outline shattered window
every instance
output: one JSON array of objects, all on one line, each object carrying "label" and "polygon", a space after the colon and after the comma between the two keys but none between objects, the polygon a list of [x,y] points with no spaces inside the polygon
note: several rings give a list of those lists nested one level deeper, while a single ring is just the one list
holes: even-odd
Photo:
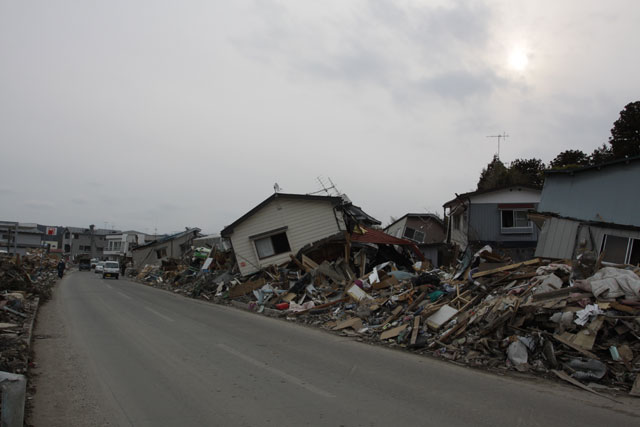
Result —
[{"label": "shattered window", "polygon": [[411,239],[413,239],[416,231],[415,229],[408,227],[406,227],[404,233],[404,237]]},{"label": "shattered window", "polygon": [[[636,239],[631,239],[624,237],[605,234],[601,250],[604,254],[603,261],[612,263],[623,264],[627,262],[627,256],[630,251],[632,257],[633,256],[638,257],[639,246]],[[628,244],[633,240],[632,245]],[[634,253],[634,245],[635,247],[635,256]]]},{"label": "shattered window", "polygon": [[501,222],[502,228],[527,228],[531,227],[531,223],[529,221],[527,217],[527,212],[522,210],[501,210]]},{"label": "shattered window", "polygon": [[167,252],[166,248],[167,247],[156,250],[157,259],[158,258],[162,258],[167,256]]},{"label": "shattered window", "polygon": [[404,237],[418,242],[422,242],[424,239],[424,233],[422,232],[409,227],[406,227],[404,233]]},{"label": "shattered window", "polygon": [[254,241],[257,252],[260,259],[283,253],[290,251],[290,246],[287,238],[286,233],[279,233],[262,239],[258,239]]}]

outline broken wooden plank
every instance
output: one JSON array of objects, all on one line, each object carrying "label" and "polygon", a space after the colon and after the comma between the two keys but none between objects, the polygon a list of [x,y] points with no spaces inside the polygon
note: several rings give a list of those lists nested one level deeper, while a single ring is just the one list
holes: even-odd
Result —
[{"label": "broken wooden plank", "polygon": [[422,301],[426,298],[427,294],[427,292],[422,292],[407,309],[407,312],[413,312]]},{"label": "broken wooden plank", "polygon": [[535,265],[540,263],[540,258],[536,258],[530,260],[518,263],[512,264],[497,268],[485,271],[474,273],[472,277],[473,279],[486,276],[505,271],[513,270],[519,268],[523,266]]},{"label": "broken wooden plank", "polygon": [[532,296],[532,301],[540,301],[549,299],[553,299],[564,296],[568,295],[571,293],[576,291],[576,289],[571,287],[561,288],[556,290],[545,292],[534,294]]},{"label": "broken wooden plank", "polygon": [[290,254],[290,257],[293,262],[297,265],[299,269],[304,271],[307,272],[311,271],[292,254]]},{"label": "broken wooden plank", "polygon": [[338,323],[333,329],[334,330],[339,330],[349,328],[355,329],[353,330],[357,331],[363,328],[362,320],[361,319],[357,317],[352,317],[354,318],[350,318]]},{"label": "broken wooden plank", "polygon": [[563,380],[584,390],[588,391],[597,395],[619,403],[618,401],[610,397],[600,393],[587,386],[583,384],[571,377],[567,373],[553,369],[551,371],[559,378]]},{"label": "broken wooden plank", "polygon": [[564,337],[559,335],[553,334],[553,338],[557,340],[559,342],[573,349],[590,358],[594,359],[599,360],[599,357],[587,350],[575,344],[571,341],[568,339]]},{"label": "broken wooden plank", "polygon": [[403,311],[403,307],[399,304],[392,312],[390,316],[385,320],[381,326],[382,327],[383,327],[395,320],[401,313]]},{"label": "broken wooden plank", "polygon": [[615,301],[613,301],[609,303],[611,308],[615,310],[632,314],[636,314],[637,310],[627,305],[619,303]]},{"label": "broken wooden plank", "polygon": [[396,337],[397,336],[404,330],[409,326],[406,324],[404,324],[397,327],[393,328],[392,328],[381,333],[380,338],[380,340],[384,340]]},{"label": "broken wooden plank", "polygon": [[345,302],[349,300],[349,299],[350,298],[347,297],[343,298],[319,305],[309,309],[297,312],[289,313],[295,316],[308,313],[309,311],[321,309],[329,307],[339,303]]},{"label": "broken wooden plank", "polygon": [[470,318],[471,317],[469,313],[465,313],[462,318],[458,319],[456,325],[451,328],[443,333],[439,338],[440,342],[446,343],[452,335],[456,333],[459,330],[467,325]]},{"label": "broken wooden plank", "polygon": [[410,345],[415,345],[417,338],[420,326],[420,322],[421,318],[420,316],[416,316],[414,319],[413,328],[411,337],[410,341]]},{"label": "broken wooden plank", "polygon": [[393,276],[387,276],[385,279],[379,282],[372,284],[372,288],[375,290],[383,289],[386,288],[398,285],[399,281]]},{"label": "broken wooden plank", "polygon": [[291,291],[284,296],[282,298],[283,301],[290,302],[294,299],[295,299],[297,295]]},{"label": "broken wooden plank", "polygon": [[302,254],[301,258],[302,260],[302,265],[306,267],[311,270],[317,269],[319,265],[313,261],[313,260],[306,256],[307,255]]},{"label": "broken wooden plank", "polygon": [[263,286],[266,282],[263,278],[243,283],[237,285],[229,291],[229,297],[234,298],[245,295]]}]

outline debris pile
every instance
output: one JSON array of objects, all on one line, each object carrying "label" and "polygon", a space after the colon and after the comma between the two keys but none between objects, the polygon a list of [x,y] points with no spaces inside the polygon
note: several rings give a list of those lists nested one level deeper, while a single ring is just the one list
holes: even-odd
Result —
[{"label": "debris pile", "polygon": [[44,251],[34,251],[28,255],[21,257],[0,256],[0,371],[4,371],[19,374],[26,372],[28,361],[28,351],[30,335],[34,317],[36,313],[38,302],[50,298],[53,284],[57,281],[57,259],[48,257]]},{"label": "debris pile", "polygon": [[605,389],[640,395],[640,269],[632,266],[603,266],[591,253],[585,253],[577,259],[559,262],[537,259],[516,263],[493,252],[490,247],[463,256],[456,269],[436,269],[406,254],[372,266],[371,261],[381,261],[368,247],[352,251],[347,261],[340,255],[331,262],[317,254],[328,253],[316,247],[306,251],[316,260],[300,252],[287,264],[265,268],[251,277],[241,278],[229,255],[221,263],[197,264],[144,268],[137,277],[142,281],[193,297],[221,303],[243,303],[246,308],[333,331],[363,341],[400,347],[471,366],[495,370],[512,370],[563,379],[593,392]]}]

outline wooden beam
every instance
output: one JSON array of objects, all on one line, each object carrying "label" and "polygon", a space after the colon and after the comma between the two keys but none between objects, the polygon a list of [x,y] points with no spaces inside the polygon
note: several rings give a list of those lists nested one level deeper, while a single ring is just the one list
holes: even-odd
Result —
[{"label": "wooden beam", "polygon": [[420,316],[415,316],[414,321],[412,333],[410,341],[410,345],[415,345],[417,338],[420,326],[420,322],[421,318]]},{"label": "wooden beam", "polygon": [[473,279],[486,276],[505,271],[510,271],[519,268],[523,266],[535,265],[540,263],[540,258],[536,258],[530,260],[518,263],[512,264],[497,268],[480,272],[475,273],[472,277]]}]

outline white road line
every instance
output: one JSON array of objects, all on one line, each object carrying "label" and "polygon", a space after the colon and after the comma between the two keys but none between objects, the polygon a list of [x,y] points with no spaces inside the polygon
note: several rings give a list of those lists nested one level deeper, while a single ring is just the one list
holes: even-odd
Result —
[{"label": "white road line", "polygon": [[127,299],[132,299],[132,298],[125,294],[121,292],[117,291],[116,292],[122,296]]},{"label": "white road line", "polygon": [[113,289],[113,287],[111,285],[107,284],[105,284],[109,289]]},{"label": "white road line", "polygon": [[336,396],[312,385],[307,383],[301,379],[291,375],[276,368],[269,366],[263,362],[250,357],[224,344],[220,343],[217,345],[224,350],[249,363],[266,370],[300,387],[324,397],[331,398]]},{"label": "white road line", "polygon": [[154,310],[149,307],[145,306],[144,308],[149,311],[166,320],[172,322],[176,321],[175,320],[158,312]]}]

